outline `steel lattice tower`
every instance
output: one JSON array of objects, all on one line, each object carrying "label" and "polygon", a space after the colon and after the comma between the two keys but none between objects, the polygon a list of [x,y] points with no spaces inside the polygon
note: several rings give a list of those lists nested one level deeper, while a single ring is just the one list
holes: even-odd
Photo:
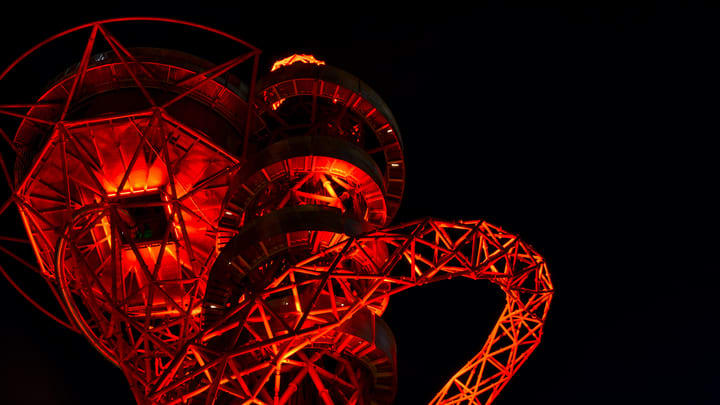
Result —
[{"label": "steel lattice tower", "polygon": [[[70,37],[84,37],[84,53],[31,104],[2,99],[0,114],[15,119],[0,132],[13,150],[13,163],[0,159],[11,196],[0,208],[8,216],[15,205],[27,233],[24,238],[0,236],[0,251],[45,279],[65,314],[54,316],[17,287],[3,266],[0,271],[33,304],[61,324],[86,336],[95,348],[124,372],[138,404],[341,404],[392,404],[397,389],[396,346],[390,327],[381,319],[391,295],[414,287],[458,277],[489,280],[503,290],[507,303],[481,350],[432,399],[431,404],[490,403],[539,344],[553,291],[545,261],[532,247],[502,229],[481,220],[446,221],[429,218],[391,226],[403,194],[405,171],[402,142],[395,118],[380,97],[357,77],[308,55],[294,55],[275,63],[269,73],[258,72],[260,50],[235,37],[197,24],[158,18],[130,18],[94,22],[60,33],[32,48],[0,74],[6,82],[30,55]],[[126,44],[112,33],[116,27],[129,24],[142,29],[150,25],[173,26],[214,36],[238,52],[224,63],[212,63],[179,50]],[[23,259],[12,246],[28,242],[36,257]]]}]

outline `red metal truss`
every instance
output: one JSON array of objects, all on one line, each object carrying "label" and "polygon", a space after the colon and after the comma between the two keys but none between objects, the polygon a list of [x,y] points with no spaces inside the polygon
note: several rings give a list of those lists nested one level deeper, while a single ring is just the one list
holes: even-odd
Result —
[{"label": "red metal truss", "polygon": [[[204,362],[169,374],[150,397],[158,401],[171,396],[179,403],[188,383],[196,381],[198,392],[220,389],[235,382],[244,387],[252,376],[255,383],[249,391],[231,390],[230,394],[243,400],[270,403],[287,396],[293,385],[283,385],[273,378],[288,364],[303,368],[311,367],[302,360],[306,349],[323,346],[325,352],[339,354],[348,349],[335,331],[358,312],[370,309],[395,293],[434,282],[459,277],[486,279],[499,286],[505,293],[506,305],[482,350],[454,375],[430,403],[437,404],[490,403],[498,394],[539,343],[553,292],[546,264],[540,255],[515,236],[483,221],[450,222],[428,219],[382,229],[355,237],[348,237],[304,260],[287,266],[263,289],[246,296],[223,318],[205,329],[184,355],[189,356],[199,352]],[[254,337],[230,352],[215,354],[203,344],[232,333],[236,336],[248,334]],[[290,303],[291,311],[283,310],[282,317],[267,304],[284,300]],[[369,263],[361,272],[341,265],[359,260]],[[378,243],[388,245],[387,255],[379,258],[373,254]],[[227,366],[236,362],[243,363],[252,358],[254,367],[244,369]],[[313,291],[311,302],[300,302],[303,291]],[[351,347],[356,354],[373,347]]]},{"label": "red metal truss", "polygon": [[[0,155],[0,165],[11,197],[0,206],[1,216],[14,204],[27,234],[23,237],[0,235],[0,252],[44,278],[65,316],[52,314],[21,289],[2,265],[0,271],[27,300],[57,322],[87,337],[94,347],[124,372],[138,404],[363,404],[390,404],[397,390],[396,342],[382,316],[392,295],[415,287],[460,277],[487,280],[503,290],[507,302],[482,349],[445,384],[430,404],[490,404],[540,342],[553,291],[546,262],[529,244],[487,221],[446,221],[430,218],[389,226],[402,198],[405,172],[401,141],[394,118],[380,98],[356,78],[305,54],[284,59],[256,86],[259,50],[234,37],[200,25],[159,18],[109,20],[87,24],[54,36],[32,48],[0,74],[1,81],[27,56],[60,37],[84,33],[88,35],[79,63],[33,103],[0,104],[0,114],[20,120],[13,139],[0,127],[0,134],[10,146],[16,162],[10,167]],[[150,51],[125,46],[107,27],[123,22],[172,23],[210,32],[244,48],[238,55],[222,63],[202,68],[186,54]],[[247,95],[236,89],[228,72],[253,58]],[[101,38],[111,51],[92,56]],[[34,257],[24,257],[12,247],[22,243]]]}]

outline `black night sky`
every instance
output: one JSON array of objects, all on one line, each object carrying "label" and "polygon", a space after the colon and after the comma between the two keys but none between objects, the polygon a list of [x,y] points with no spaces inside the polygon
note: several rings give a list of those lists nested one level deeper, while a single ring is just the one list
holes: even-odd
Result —
[{"label": "black night sky", "polygon": [[[699,1],[675,5],[663,2],[628,8],[572,6],[532,7],[514,2],[485,2],[472,8],[438,2],[395,5],[344,2],[244,5],[239,1],[224,5],[145,2],[90,7],[59,4],[48,9],[35,2],[11,11],[6,5],[0,16],[0,64],[2,68],[35,43],[72,26],[104,18],[141,15],[161,16],[193,21],[227,31],[262,49],[261,69],[267,70],[274,60],[296,53],[309,53],[358,76],[382,96],[396,116],[404,140],[407,169],[406,193],[396,223],[426,216],[454,219],[485,219],[523,237],[547,258],[556,290],[543,342],[505,389],[495,404],[715,404],[720,403],[715,277],[719,269],[715,244],[718,160],[710,139],[717,138],[719,10]],[[84,338],[57,325],[29,305],[4,280],[0,282],[0,306],[3,316],[0,331],[0,404],[133,404],[133,399],[122,373],[94,351]],[[488,284],[454,281],[404,293],[393,298],[385,318],[395,333],[398,347],[400,405],[426,403],[460,365],[480,348],[502,307],[502,296]],[[23,267],[2,263],[22,285],[55,310],[42,282],[23,275]],[[12,94],[3,86],[1,103],[31,99],[37,92]],[[61,72],[39,69],[36,76],[46,81]],[[3,218],[2,234],[15,233],[13,221]],[[3,185],[3,201],[9,193]]]}]

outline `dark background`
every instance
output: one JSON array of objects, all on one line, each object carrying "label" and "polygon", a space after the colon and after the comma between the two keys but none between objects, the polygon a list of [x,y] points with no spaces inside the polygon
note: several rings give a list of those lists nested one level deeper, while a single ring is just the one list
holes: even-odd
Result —
[{"label": "dark background", "polygon": [[[0,14],[0,66],[4,66],[40,40],[74,25],[108,17],[147,15],[177,18],[205,24],[239,36],[263,50],[261,69],[267,70],[273,61],[293,53],[310,53],[363,79],[383,97],[397,118],[405,143],[408,187],[396,222],[426,216],[456,219],[484,218],[522,236],[547,258],[557,291],[541,345],[503,391],[496,404],[720,403],[717,339],[715,216],[718,163],[712,139],[717,137],[718,9],[697,1],[677,5],[661,2],[623,8],[557,5],[540,8],[518,3],[485,2],[471,8],[442,3],[397,6],[363,3],[228,5],[147,2],[92,7],[88,6],[27,4]],[[0,283],[0,307],[4,318],[0,331],[0,404],[131,404],[133,400],[122,373],[96,353],[83,338],[61,328],[27,304],[6,282]],[[426,403],[460,365],[479,349],[502,306],[501,294],[485,284],[454,281],[395,296],[385,317],[397,336],[400,380],[397,404]],[[23,286],[51,303],[38,281],[23,276],[23,268],[3,263]],[[25,101],[38,94],[14,93],[25,85],[16,83],[17,88],[1,90],[2,102]],[[60,72],[38,67],[37,81]],[[11,219],[4,219],[3,231],[13,227]]]}]

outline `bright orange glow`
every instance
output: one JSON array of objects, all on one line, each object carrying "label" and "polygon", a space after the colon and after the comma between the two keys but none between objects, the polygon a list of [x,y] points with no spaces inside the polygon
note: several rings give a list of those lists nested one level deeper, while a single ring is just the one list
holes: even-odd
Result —
[{"label": "bright orange glow", "polygon": [[295,63],[308,63],[318,65],[325,65],[325,62],[317,59],[312,55],[294,54],[286,58],[276,61],[271,68],[271,72],[276,70],[284,66],[288,66]]},{"label": "bright orange glow", "polygon": [[[119,193],[120,196],[136,195],[144,193],[150,193],[158,190],[158,187],[152,187],[148,188],[147,189],[145,185],[142,185],[139,189],[123,191]],[[114,197],[118,195],[119,194],[116,192],[112,192],[107,194],[108,197]]]},{"label": "bright orange glow", "polygon": [[275,102],[273,102],[271,106],[272,110],[277,110],[282,104],[285,100],[286,99],[282,98],[281,99]]}]

